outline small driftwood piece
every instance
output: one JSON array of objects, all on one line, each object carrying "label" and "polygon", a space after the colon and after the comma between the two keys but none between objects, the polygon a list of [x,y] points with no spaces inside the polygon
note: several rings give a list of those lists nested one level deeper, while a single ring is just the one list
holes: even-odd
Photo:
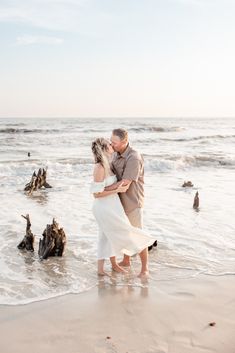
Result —
[{"label": "small driftwood piece", "polygon": [[40,239],[39,244],[39,248],[38,253],[41,260],[46,259],[50,256],[62,256],[65,248],[66,240],[66,235],[63,229],[64,228],[59,228],[59,226],[53,217],[53,221],[51,225],[47,225],[42,235],[44,239]]},{"label": "small driftwood piece", "polygon": [[24,191],[30,192],[28,193],[31,194],[32,194],[32,192],[43,187],[48,188],[52,188],[52,186],[46,181],[47,173],[46,169],[42,168],[44,169],[39,168],[37,175],[35,171],[34,172],[31,178],[31,181],[25,185]]},{"label": "small driftwood piece", "polygon": [[200,208],[199,207],[199,195],[197,191],[194,198],[193,208],[196,209]]},{"label": "small driftwood piece", "polygon": [[182,187],[193,187],[194,186],[191,181],[186,181],[188,182],[184,181],[184,184],[183,182]]},{"label": "small driftwood piece", "polygon": [[27,216],[22,215],[23,218],[26,219],[27,222],[26,227],[26,234],[23,239],[19,244],[17,247],[22,250],[23,249],[25,249],[29,251],[34,251],[34,243],[35,237],[32,232],[30,228],[31,228],[31,224],[29,214],[25,215]]}]

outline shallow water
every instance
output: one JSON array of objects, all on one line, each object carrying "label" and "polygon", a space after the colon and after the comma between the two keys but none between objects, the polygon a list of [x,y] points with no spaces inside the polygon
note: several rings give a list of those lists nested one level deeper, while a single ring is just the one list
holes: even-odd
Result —
[{"label": "shallow water", "polygon": [[[235,170],[235,119],[200,119],[196,121],[188,119],[133,119],[128,122],[119,119],[0,119],[0,193],[1,197],[0,220],[0,304],[15,304],[31,302],[67,293],[78,293],[89,289],[97,284],[96,269],[96,245],[97,227],[91,211],[92,198],[89,192],[89,183],[92,177],[93,162],[90,147],[91,141],[98,136],[110,137],[111,129],[121,126],[128,129],[132,146],[139,150],[145,157],[145,183],[146,197],[144,213],[145,226],[152,234],[157,236],[159,246],[150,253],[150,280],[153,284],[158,281],[192,277],[202,273],[213,275],[235,274],[235,242],[234,238],[235,224],[234,202],[235,198],[234,184]],[[37,253],[39,239],[46,225],[51,222],[54,216],[67,233],[67,246],[63,258],[52,258],[40,263]],[[24,185],[30,180],[32,173],[40,167],[48,167],[48,181],[54,188],[35,192],[31,197],[24,194]],[[17,246],[25,234],[25,221],[20,215],[30,213],[33,232],[36,236],[35,253],[20,252]],[[128,276],[116,275],[104,280],[111,285],[145,286],[135,277],[139,267],[138,257],[134,257],[132,271]],[[200,207],[197,213],[192,207],[195,191],[199,191]],[[181,188],[183,180],[192,180],[194,188]],[[29,151],[32,157],[26,156]]]}]

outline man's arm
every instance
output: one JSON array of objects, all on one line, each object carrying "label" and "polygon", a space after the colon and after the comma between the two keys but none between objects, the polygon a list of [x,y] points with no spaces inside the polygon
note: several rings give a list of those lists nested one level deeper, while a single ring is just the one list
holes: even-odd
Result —
[{"label": "man's arm", "polygon": [[123,184],[121,185],[126,187],[126,192],[130,186],[132,182],[132,180],[126,179],[122,179],[122,180],[109,186],[105,187],[105,191],[109,191],[116,190],[121,184]]},{"label": "man's arm", "polygon": [[108,192],[105,188],[104,191],[96,193],[93,193],[93,195],[95,198],[99,198],[114,194],[119,193],[121,193],[126,192],[127,188],[127,186],[123,186],[121,182],[120,185],[116,188],[112,190],[108,190]]},{"label": "man's arm", "polygon": [[126,186],[128,188],[126,189],[127,191],[130,186],[132,182],[132,180],[126,179],[122,179],[121,181],[123,186]]}]

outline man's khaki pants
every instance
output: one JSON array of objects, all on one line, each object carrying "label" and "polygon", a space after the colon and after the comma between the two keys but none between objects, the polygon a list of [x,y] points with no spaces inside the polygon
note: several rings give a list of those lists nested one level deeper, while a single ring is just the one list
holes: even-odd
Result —
[{"label": "man's khaki pants", "polygon": [[143,229],[143,208],[137,208],[131,212],[127,214],[129,220],[132,226]]}]

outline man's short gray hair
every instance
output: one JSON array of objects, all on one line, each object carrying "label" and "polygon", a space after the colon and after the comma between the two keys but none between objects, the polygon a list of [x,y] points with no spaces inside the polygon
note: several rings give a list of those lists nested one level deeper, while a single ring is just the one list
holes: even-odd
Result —
[{"label": "man's short gray hair", "polygon": [[113,135],[117,136],[121,139],[119,140],[128,140],[128,133],[125,129],[119,128],[117,129],[115,129],[112,131]]}]

